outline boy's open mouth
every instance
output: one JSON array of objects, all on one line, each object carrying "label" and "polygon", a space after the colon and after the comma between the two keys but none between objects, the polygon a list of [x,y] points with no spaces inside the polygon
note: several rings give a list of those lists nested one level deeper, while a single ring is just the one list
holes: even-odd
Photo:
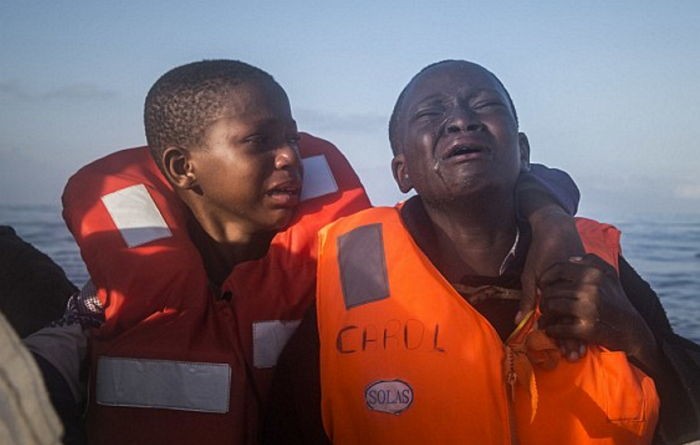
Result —
[{"label": "boy's open mouth", "polygon": [[266,192],[266,195],[274,200],[278,205],[287,206],[295,206],[298,204],[301,190],[301,186],[294,182],[290,182],[277,185],[273,187]]},{"label": "boy's open mouth", "polygon": [[279,187],[281,188],[276,188],[271,190],[266,193],[269,195],[273,195],[284,194],[295,195],[299,194],[299,188],[297,187]]},{"label": "boy's open mouth", "polygon": [[475,145],[457,144],[448,150],[443,157],[443,160],[459,156],[464,156],[467,158],[477,158],[480,154],[488,152],[488,147],[480,145]]}]

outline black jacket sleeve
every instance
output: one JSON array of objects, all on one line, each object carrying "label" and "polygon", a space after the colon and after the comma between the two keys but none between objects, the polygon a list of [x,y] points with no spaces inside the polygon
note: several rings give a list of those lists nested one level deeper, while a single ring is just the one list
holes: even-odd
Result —
[{"label": "black jacket sleeve", "polygon": [[660,414],[655,443],[662,444],[680,444],[700,439],[700,346],[674,333],[664,310],[658,297],[647,282],[643,280],[624,258],[620,256],[620,277],[623,288],[630,301],[646,322],[654,334],[662,361],[662,372],[657,375],[652,375],[661,401]]},{"label": "black jacket sleeve", "polygon": [[580,198],[580,193],[573,179],[564,171],[538,164],[532,164],[529,171],[521,172],[517,184],[516,191],[519,201],[527,194],[534,192],[544,194],[559,204],[565,211],[571,215],[575,215],[577,211]]},{"label": "black jacket sleeve", "polygon": [[68,279],[63,270],[46,255],[19,237],[11,226],[0,226],[0,309],[22,339],[62,316],[68,299],[77,289]]}]

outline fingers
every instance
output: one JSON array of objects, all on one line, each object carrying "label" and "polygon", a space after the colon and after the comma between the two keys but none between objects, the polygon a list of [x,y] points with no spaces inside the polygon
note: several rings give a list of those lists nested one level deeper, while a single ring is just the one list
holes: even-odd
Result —
[{"label": "fingers", "polygon": [[543,273],[538,282],[541,289],[562,282],[567,282],[580,284],[591,283],[598,284],[605,275],[617,276],[615,269],[597,256],[593,254],[588,254],[582,257],[572,257],[566,262],[555,263]]},{"label": "fingers", "polygon": [[560,318],[557,321],[546,326],[545,330],[548,335],[557,339],[573,339],[589,343],[590,342],[595,342],[595,321],[586,319]]},{"label": "fingers", "polygon": [[582,285],[578,285],[566,283],[556,286],[551,286],[542,292],[542,300],[540,304],[540,309],[543,315],[544,322],[549,321],[549,318],[559,318],[563,317],[576,318],[597,318],[598,296],[597,287],[588,284]]},{"label": "fingers", "polygon": [[587,344],[609,344],[610,331],[603,320],[610,319],[610,306],[615,300],[615,295],[611,293],[611,279],[618,281],[615,269],[595,255],[589,254],[582,257],[572,257],[566,262],[558,263],[546,270],[539,281],[542,298],[540,304],[542,315],[538,323],[550,336],[556,339],[565,358],[570,361],[578,360],[586,354]]},{"label": "fingers", "polygon": [[615,268],[611,265],[598,256],[594,254],[587,254],[579,258],[572,261],[570,260],[571,263],[589,267],[595,268],[601,272],[606,275],[617,277],[617,272]]},{"label": "fingers", "polygon": [[538,324],[552,337],[557,339],[563,354],[568,360],[573,361],[577,360],[585,354],[585,343],[595,342],[596,334],[596,321],[599,317],[598,310],[599,296],[597,283],[602,274],[597,268],[591,268],[575,263],[570,266],[566,265],[553,271],[554,274],[562,274],[569,279],[556,279],[550,276],[547,286],[543,287],[540,308],[542,315]]},{"label": "fingers", "polygon": [[574,362],[584,357],[587,351],[587,347],[586,343],[576,339],[559,339],[557,342],[560,348],[563,357],[565,357],[567,361]]},{"label": "fingers", "polygon": [[560,317],[545,325],[542,317],[538,322],[548,335],[556,340],[562,355],[568,362],[574,362],[584,357],[587,351],[588,338],[592,338],[594,330],[587,321],[571,317]]}]

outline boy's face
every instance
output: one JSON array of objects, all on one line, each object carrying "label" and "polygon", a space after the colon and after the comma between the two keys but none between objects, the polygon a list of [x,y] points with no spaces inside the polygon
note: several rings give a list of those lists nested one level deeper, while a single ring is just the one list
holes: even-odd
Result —
[{"label": "boy's face", "polygon": [[396,156],[393,163],[395,178],[404,192],[414,188],[426,200],[433,202],[444,202],[462,198],[494,187],[504,190],[511,190],[519,173],[521,161],[527,161],[527,155],[521,148],[516,120],[504,89],[490,73],[478,65],[459,62],[440,64],[428,70],[415,80],[406,95],[401,109],[402,117],[399,132],[401,153]]},{"label": "boy's face", "polygon": [[196,176],[197,191],[202,195],[205,211],[213,220],[225,226],[225,230],[247,233],[278,231],[289,223],[299,202],[302,170],[297,147],[298,135],[286,95],[279,85],[270,82],[254,81],[238,85],[228,94],[224,115],[208,127],[204,134],[202,146],[189,151]]}]

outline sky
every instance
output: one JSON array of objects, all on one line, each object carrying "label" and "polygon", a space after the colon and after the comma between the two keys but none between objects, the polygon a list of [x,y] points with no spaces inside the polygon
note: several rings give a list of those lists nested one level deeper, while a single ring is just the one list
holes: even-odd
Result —
[{"label": "sky", "polygon": [[143,98],[158,76],[176,66],[201,59],[226,58],[243,60],[270,72],[288,92],[299,128],[336,143],[358,172],[375,204],[388,205],[403,198],[390,176],[390,154],[386,126],[396,97],[411,77],[425,65],[444,59],[465,59],[480,63],[495,73],[508,88],[518,110],[522,130],[530,137],[532,160],[568,171],[582,192],[581,214],[609,220],[636,213],[700,213],[700,2],[602,1],[475,2],[467,1],[398,2],[366,1],[205,1],[3,1],[0,5],[0,158],[0,204],[58,204],[65,180],[82,165],[116,150],[145,144],[142,120]]}]

